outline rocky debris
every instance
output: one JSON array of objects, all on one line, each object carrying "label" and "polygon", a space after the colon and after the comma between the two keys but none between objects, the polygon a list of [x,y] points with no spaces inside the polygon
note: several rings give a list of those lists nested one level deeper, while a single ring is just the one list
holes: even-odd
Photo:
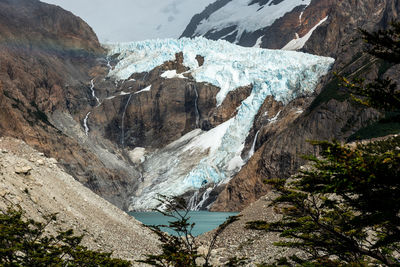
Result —
[{"label": "rocky debris", "polygon": [[[20,140],[9,138],[0,138],[0,149],[10,151],[7,154],[0,156],[0,166],[2,166],[0,174],[0,209],[4,210],[11,204],[21,206],[29,218],[42,221],[44,215],[57,213],[57,223],[49,226],[50,233],[54,233],[59,229],[73,229],[77,235],[84,234],[83,244],[91,249],[112,252],[115,257],[131,260],[136,260],[145,254],[157,252],[158,239],[153,233],[133,218],[100,197],[82,185],[56,165],[54,159],[46,158]],[[30,179],[26,179],[22,176],[15,173],[15,165],[30,166],[30,159],[42,162],[41,167],[30,167]]]},{"label": "rocky debris", "polygon": [[145,148],[137,147],[136,148],[129,152],[129,157],[131,161],[135,164],[140,164],[144,162],[145,160],[145,154],[146,150]]},{"label": "rocky debris", "polygon": [[24,166],[15,167],[15,173],[18,174],[29,175],[32,170],[32,167],[26,165]]},{"label": "rocky debris", "polygon": [[[246,222],[261,220],[272,222],[279,220],[282,215],[277,213],[275,207],[269,206],[271,202],[278,194],[269,191],[268,193],[244,209],[239,215],[241,215],[240,219],[227,227],[222,233],[216,241],[216,247],[212,253],[212,258],[213,266],[224,266],[231,257],[246,258],[247,266],[256,266],[261,263],[271,263],[274,259],[278,259],[286,255],[290,255],[294,253],[301,253],[293,249],[273,246],[273,244],[281,240],[278,233],[268,233],[264,231],[258,231],[246,228]],[[201,244],[199,253],[204,254],[215,231],[213,230],[198,237],[197,240]]]}]

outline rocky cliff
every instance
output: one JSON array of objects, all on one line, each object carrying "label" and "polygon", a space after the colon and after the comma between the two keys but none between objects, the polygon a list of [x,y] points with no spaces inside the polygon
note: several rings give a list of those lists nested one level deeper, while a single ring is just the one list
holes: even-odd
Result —
[{"label": "rocky cliff", "polygon": [[47,155],[58,159],[67,171],[84,184],[107,199],[122,207],[131,187],[126,181],[135,177],[135,172],[126,167],[109,163],[112,156],[104,153],[98,153],[98,147],[83,144],[84,134],[81,129],[80,110],[87,108],[93,103],[90,88],[90,81],[92,77],[108,71],[105,62],[105,51],[100,45],[95,34],[85,22],[63,9],[34,0],[1,0],[0,5],[0,103],[0,135],[11,136],[25,141]]},{"label": "rocky cliff", "polygon": [[[329,140],[334,138],[345,141],[356,131],[368,125],[383,115],[376,111],[358,106],[353,103],[346,92],[338,86],[339,81],[332,74],[322,81],[315,96],[305,100],[300,108],[301,112],[296,117],[283,115],[292,105],[284,107],[280,116],[275,124],[262,122],[260,115],[254,124],[253,135],[260,130],[256,143],[256,152],[247,165],[230,182],[222,192],[213,206],[211,210],[239,210],[268,192],[268,188],[262,181],[266,179],[278,177],[285,178],[296,172],[304,162],[300,155],[319,153],[305,140]],[[391,73],[396,68],[374,59],[364,52],[363,43],[357,30],[361,28],[371,31],[386,28],[391,20],[398,19],[400,8],[400,3],[394,0],[376,1],[357,1],[345,0],[343,1],[312,1],[306,10],[316,5],[325,3],[330,6],[328,20],[316,29],[304,47],[304,51],[315,54],[333,56],[336,60],[332,70],[351,78],[360,77],[371,79]],[[247,146],[251,145],[251,137]]]}]

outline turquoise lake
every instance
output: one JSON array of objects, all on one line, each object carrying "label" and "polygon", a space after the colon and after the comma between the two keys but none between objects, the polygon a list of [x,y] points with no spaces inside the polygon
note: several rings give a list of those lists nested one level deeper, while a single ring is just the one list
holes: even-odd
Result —
[{"label": "turquoise lake", "polygon": [[[196,223],[191,233],[195,236],[199,235],[217,228],[221,224],[230,216],[234,216],[239,213],[227,212],[219,212],[197,211],[190,211],[188,217],[190,217],[190,222]],[[165,216],[158,212],[130,212],[129,214],[146,225],[168,225],[168,221],[173,221],[173,218]],[[163,230],[171,234],[176,234],[173,230],[167,228],[163,229]]]}]

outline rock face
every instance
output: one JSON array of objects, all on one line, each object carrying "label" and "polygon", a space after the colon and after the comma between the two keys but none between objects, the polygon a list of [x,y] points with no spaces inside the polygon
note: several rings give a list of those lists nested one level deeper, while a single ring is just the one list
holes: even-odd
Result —
[{"label": "rock face", "polygon": [[0,135],[11,136],[25,141],[47,155],[58,159],[65,169],[77,179],[94,191],[122,208],[129,192],[133,190],[134,183],[127,184],[136,177],[135,171],[119,164],[110,164],[113,153],[99,152],[100,148],[89,143],[83,144],[84,135],[80,125],[80,112],[88,108],[93,101],[90,90],[90,77],[107,72],[104,60],[105,51],[100,45],[92,29],[83,21],[72,14],[60,8],[33,0],[1,0],[0,6]]},{"label": "rock face", "polygon": [[[240,210],[266,193],[268,189],[263,180],[276,177],[285,178],[296,172],[304,162],[300,156],[306,154],[319,154],[305,140],[329,140],[334,138],[345,141],[353,133],[381,116],[377,111],[361,108],[350,101],[348,95],[339,88],[337,79],[333,76],[328,76],[321,84],[317,91],[319,94],[310,99],[305,99],[305,104],[301,106],[302,113],[295,117],[288,117],[283,115],[286,110],[290,109],[290,105],[283,108],[282,112],[274,126],[261,120],[262,116],[258,118],[254,125],[253,136],[260,129],[256,144],[256,152],[249,162],[230,182],[221,193],[211,209],[216,210]],[[384,74],[388,68],[383,67],[382,62],[375,60],[363,52],[362,44],[356,29],[361,28],[371,31],[387,27],[389,21],[397,18],[400,11],[400,2],[391,0],[381,1],[347,1],[335,1],[335,4],[330,6],[329,17],[327,22],[316,29],[304,48],[305,52],[335,57],[336,61],[333,70],[348,77],[364,77],[371,79]],[[308,8],[312,7],[317,1],[313,1]],[[251,137],[246,146],[250,147]],[[371,15],[371,9],[376,11]]]},{"label": "rock face", "polygon": [[[140,146],[154,148],[159,148],[179,138],[186,133],[196,128],[199,128],[203,120],[207,119],[210,111],[216,107],[215,97],[220,89],[209,84],[201,83],[197,83],[189,77],[185,79],[179,78],[164,78],[160,75],[168,70],[177,69],[175,65],[171,62],[167,62],[156,68],[147,74],[143,74],[141,78],[143,81],[132,83],[124,92],[132,93],[105,101],[101,106],[94,111],[92,116],[93,120],[91,122],[96,125],[105,125],[104,133],[107,138],[118,144],[130,147]],[[149,91],[140,91],[147,87]],[[103,117],[106,113],[108,118]]]},{"label": "rock face", "polygon": [[[133,75],[134,80],[123,83],[111,97],[106,97],[99,106],[92,111],[90,117],[91,128],[121,147],[134,148],[140,146],[152,149],[161,148],[178,139],[187,133],[197,128],[208,130],[219,125],[234,116],[237,108],[245,98],[251,94],[251,87],[239,88],[229,93],[227,98],[220,106],[216,106],[216,96],[220,89],[208,83],[198,83],[190,75],[185,73],[188,69],[183,64],[183,57],[182,53],[177,53],[175,60],[166,62],[147,73]],[[183,75],[179,77],[163,77],[163,72],[176,71],[177,75]],[[100,83],[99,87],[105,86]]]}]

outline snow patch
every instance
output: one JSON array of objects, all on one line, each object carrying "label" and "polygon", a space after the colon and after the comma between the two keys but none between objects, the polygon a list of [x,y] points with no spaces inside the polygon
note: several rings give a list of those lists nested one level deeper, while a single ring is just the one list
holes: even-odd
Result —
[{"label": "snow patch", "polygon": [[296,110],[295,114],[301,114],[305,111],[303,110],[299,108],[299,109]]},{"label": "snow patch", "polygon": [[216,150],[221,146],[222,140],[231,123],[233,122],[233,119],[231,119],[210,130],[194,138],[189,144],[189,145],[184,148],[184,152],[190,150],[195,151],[199,149],[203,151],[209,149],[210,149],[209,153],[215,153]]},{"label": "snow patch", "polygon": [[177,78],[186,79],[186,77],[181,73],[179,74],[178,75],[176,70],[168,70],[161,74],[161,77],[164,78],[168,79]]},{"label": "snow patch", "polygon": [[274,117],[268,120],[270,124],[276,123],[278,119],[281,112],[281,109]]},{"label": "snow patch", "polygon": [[262,42],[262,38],[265,36],[260,36],[257,40],[255,46],[254,44],[254,48],[261,48]]},{"label": "snow patch", "polygon": [[128,155],[131,161],[135,164],[140,164],[144,162],[145,160],[145,155],[146,149],[141,147],[136,147],[136,148],[129,152]]},{"label": "snow patch", "polygon": [[134,93],[137,94],[144,92],[152,90],[151,89],[151,85],[150,85],[145,88],[137,92]]},{"label": "snow patch", "polygon": [[328,16],[323,19],[310,30],[307,34],[300,38],[298,36],[296,32],[296,38],[292,40],[281,49],[283,50],[298,50],[304,47],[304,46],[309,39],[312,35],[313,32],[323,23],[328,19]]}]

